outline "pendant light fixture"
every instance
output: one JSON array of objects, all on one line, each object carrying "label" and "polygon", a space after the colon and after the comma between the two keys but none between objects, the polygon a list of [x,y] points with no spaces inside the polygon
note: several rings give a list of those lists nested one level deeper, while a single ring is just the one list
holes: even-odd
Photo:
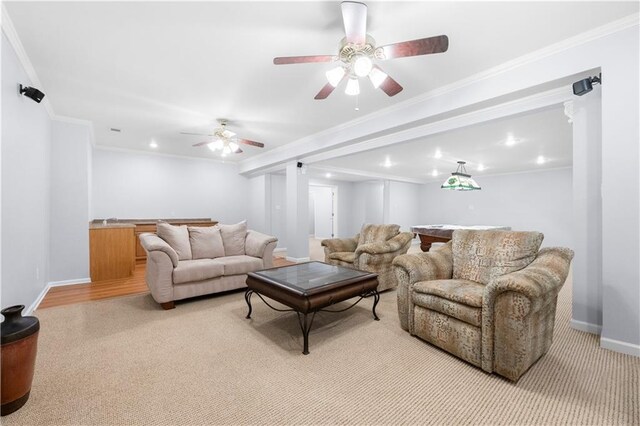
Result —
[{"label": "pendant light fixture", "polygon": [[482,188],[471,178],[471,175],[467,173],[465,166],[466,162],[462,161],[458,161],[458,166],[456,171],[452,173],[450,177],[441,185],[441,189],[447,189],[460,191],[479,190]]}]

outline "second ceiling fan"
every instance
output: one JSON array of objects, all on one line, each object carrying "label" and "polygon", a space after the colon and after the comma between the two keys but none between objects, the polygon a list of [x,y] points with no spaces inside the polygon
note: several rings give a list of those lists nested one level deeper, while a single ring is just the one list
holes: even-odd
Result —
[{"label": "second ceiling fan", "polygon": [[276,57],[273,62],[277,65],[290,64],[341,61],[339,65],[326,73],[328,82],[314,98],[318,100],[327,98],[342,81],[347,80],[345,93],[349,95],[357,95],[360,91],[358,79],[362,77],[368,77],[375,88],[380,88],[389,96],[394,96],[403,90],[402,86],[389,76],[377,65],[373,61],[445,52],[448,48],[448,37],[443,35],[391,44],[377,47],[373,38],[366,33],[367,5],[358,2],[344,1],[341,5],[344,26],[346,37],[341,40],[338,55],[320,55],[310,56]]}]

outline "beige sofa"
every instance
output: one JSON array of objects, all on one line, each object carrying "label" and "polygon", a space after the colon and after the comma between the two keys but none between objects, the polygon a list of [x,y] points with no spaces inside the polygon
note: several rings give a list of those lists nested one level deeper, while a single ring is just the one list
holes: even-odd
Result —
[{"label": "beige sofa", "polygon": [[571,249],[555,247],[539,249],[544,236],[537,232],[455,230],[452,241],[440,248],[424,253],[403,255],[396,258],[393,264],[399,283],[397,294],[401,328],[455,355],[489,373],[494,372],[516,382],[547,350],[552,342],[558,293],[566,280],[573,255]]},{"label": "beige sofa", "polygon": [[273,251],[278,243],[276,238],[251,230],[247,230],[245,221],[235,225],[218,225],[211,227],[200,227],[174,226],[163,223],[158,224],[158,234],[148,233],[140,234],[140,243],[147,253],[146,274],[146,282],[153,298],[157,302],[165,309],[174,309],[174,301],[214,293],[245,287],[246,273],[272,267]]}]

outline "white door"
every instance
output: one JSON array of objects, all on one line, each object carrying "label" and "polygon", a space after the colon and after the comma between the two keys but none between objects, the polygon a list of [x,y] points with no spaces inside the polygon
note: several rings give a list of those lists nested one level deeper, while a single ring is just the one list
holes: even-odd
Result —
[{"label": "white door", "polygon": [[322,239],[333,238],[333,221],[334,217],[333,206],[333,190],[329,187],[314,187],[314,206],[315,238]]}]

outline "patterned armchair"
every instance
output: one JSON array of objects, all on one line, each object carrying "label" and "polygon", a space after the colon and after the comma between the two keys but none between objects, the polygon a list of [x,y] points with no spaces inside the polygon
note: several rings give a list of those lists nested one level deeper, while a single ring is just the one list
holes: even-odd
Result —
[{"label": "patterned armchair", "polygon": [[396,256],[404,254],[408,251],[414,236],[412,232],[399,232],[399,225],[388,224],[382,225],[364,224],[360,233],[353,238],[341,239],[326,239],[321,242],[325,253],[325,262],[334,265],[343,266],[378,274],[378,292],[397,287],[397,282],[392,267],[392,262]]},{"label": "patterned armchair", "polygon": [[397,294],[401,328],[437,346],[490,373],[494,372],[516,382],[548,349],[552,342],[557,296],[567,277],[574,251],[564,248],[540,248],[544,235],[536,232],[487,231],[455,230],[451,241],[439,249],[424,253],[398,256],[392,264],[399,283]]}]

